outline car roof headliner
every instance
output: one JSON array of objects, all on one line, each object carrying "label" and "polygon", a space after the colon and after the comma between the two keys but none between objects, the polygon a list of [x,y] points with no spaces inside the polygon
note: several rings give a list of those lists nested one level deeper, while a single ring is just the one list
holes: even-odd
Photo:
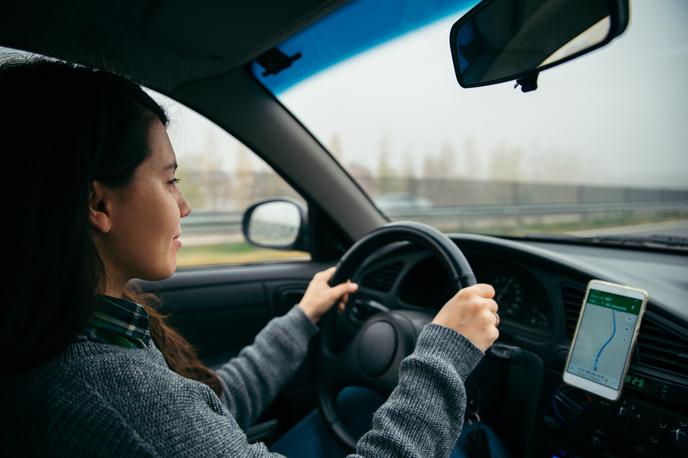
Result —
[{"label": "car roof headliner", "polygon": [[96,67],[126,76],[142,84],[167,93],[188,82],[224,74],[245,64],[290,36],[344,4],[347,0],[305,0],[219,1],[193,2],[178,0],[121,0],[106,2],[87,0],[71,0],[53,1],[25,0],[3,5],[0,21],[0,45],[11,47]]}]

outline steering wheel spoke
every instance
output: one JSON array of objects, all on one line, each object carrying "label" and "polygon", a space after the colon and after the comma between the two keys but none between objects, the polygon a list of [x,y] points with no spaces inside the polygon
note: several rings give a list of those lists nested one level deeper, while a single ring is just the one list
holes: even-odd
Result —
[{"label": "steering wheel spoke", "polygon": [[326,382],[333,391],[337,392],[343,387],[356,384],[359,380],[359,372],[357,369],[354,350],[355,346],[354,342],[350,343],[341,353],[335,353],[329,349],[327,352],[322,352],[323,356],[321,368],[323,369],[321,376],[323,381]]}]

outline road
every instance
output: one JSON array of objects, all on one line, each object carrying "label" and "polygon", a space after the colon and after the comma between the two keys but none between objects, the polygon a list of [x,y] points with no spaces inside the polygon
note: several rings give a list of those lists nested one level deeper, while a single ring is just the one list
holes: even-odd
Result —
[{"label": "road", "polygon": [[593,236],[624,235],[650,235],[654,234],[668,236],[688,238],[688,219],[676,220],[658,223],[642,224],[627,226],[621,226],[587,230],[568,232],[568,234],[582,237]]}]

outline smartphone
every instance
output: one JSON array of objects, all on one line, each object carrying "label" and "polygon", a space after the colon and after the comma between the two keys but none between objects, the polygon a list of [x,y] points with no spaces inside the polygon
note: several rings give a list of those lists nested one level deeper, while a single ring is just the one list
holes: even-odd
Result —
[{"label": "smartphone", "polygon": [[575,386],[610,400],[617,400],[620,396],[623,386],[623,382],[630,363],[632,353],[648,298],[647,292],[641,289],[592,279],[588,285],[574,336],[568,355],[563,377],[565,383]]}]

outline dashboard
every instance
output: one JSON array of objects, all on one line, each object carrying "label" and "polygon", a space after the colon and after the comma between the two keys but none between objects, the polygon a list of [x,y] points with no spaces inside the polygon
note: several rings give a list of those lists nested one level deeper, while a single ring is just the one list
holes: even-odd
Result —
[{"label": "dashboard", "polygon": [[[472,234],[453,234],[452,238],[471,264],[478,281],[493,284],[501,317],[499,347],[521,356],[511,360],[488,353],[472,381],[481,397],[502,400],[491,405],[483,399],[483,411],[501,435],[511,436],[519,454],[526,456],[623,456],[688,457],[688,258],[687,254],[543,242],[516,241]],[[647,289],[650,297],[621,397],[617,402],[608,401],[563,383],[562,374],[588,281],[595,278]],[[435,312],[456,292],[440,263],[425,250],[404,242],[384,247],[362,266],[354,279],[362,286],[359,295],[387,307]],[[504,412],[509,405],[520,412]]]}]

